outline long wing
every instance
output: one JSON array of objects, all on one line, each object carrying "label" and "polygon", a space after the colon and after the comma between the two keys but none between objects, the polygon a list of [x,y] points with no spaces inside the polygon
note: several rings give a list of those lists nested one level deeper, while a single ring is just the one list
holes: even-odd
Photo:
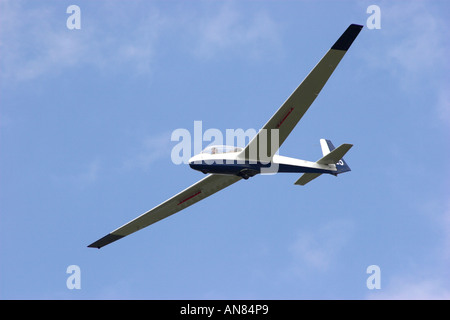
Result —
[{"label": "long wing", "polygon": [[88,247],[100,248],[108,244],[146,227],[194,204],[240,180],[241,178],[237,176],[211,174],[169,199],[154,208],[122,226],[100,239],[89,245]]},{"label": "long wing", "polygon": [[[298,87],[264,126],[260,132],[251,140],[242,153],[245,159],[264,160],[271,159],[305,113],[316,98],[327,81],[351,45],[361,30],[363,26],[354,24],[351,24],[331,48],[307,76]],[[271,146],[272,134],[272,129],[278,129],[279,143]]]}]

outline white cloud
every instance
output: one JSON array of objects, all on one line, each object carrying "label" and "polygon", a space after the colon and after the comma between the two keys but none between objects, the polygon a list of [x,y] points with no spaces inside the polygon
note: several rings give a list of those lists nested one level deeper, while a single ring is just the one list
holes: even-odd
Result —
[{"label": "white cloud", "polygon": [[450,43],[447,35],[448,23],[439,12],[439,5],[431,1],[411,1],[407,3],[401,2],[385,2],[380,4],[382,24],[382,30],[365,30],[375,36],[373,41],[382,41],[382,45],[373,45],[366,54],[366,59],[369,64],[381,70],[387,70],[393,78],[398,80],[399,88],[405,92],[406,96],[413,99],[425,92],[434,97],[427,107],[431,106],[439,118],[450,124],[450,98],[448,94],[448,88],[450,84],[450,79],[447,75],[450,70],[450,64],[448,57],[450,50]]},{"label": "white cloud", "polygon": [[433,13],[429,6],[424,2],[412,2],[407,5],[401,3],[397,3],[390,7],[385,8],[386,18],[392,21],[390,34],[396,36],[396,41],[392,44],[387,52],[387,56],[395,61],[393,62],[400,66],[408,77],[412,75],[419,75],[423,72],[428,72],[438,70],[445,64],[447,56],[445,51],[448,44],[445,34],[441,31],[445,29],[445,24],[440,17]]},{"label": "white cloud", "polygon": [[[227,3],[220,6],[214,5],[214,11],[197,12],[176,10],[164,15],[155,7],[139,1],[133,5],[125,5],[118,3],[96,3],[95,12],[90,11],[80,4],[81,16],[81,30],[69,30],[66,26],[66,20],[69,16],[63,8],[55,6],[30,6],[29,3],[17,1],[2,1],[1,6],[0,25],[1,75],[2,79],[19,81],[35,79],[48,74],[56,75],[78,66],[90,66],[102,71],[113,72],[121,66],[126,66],[127,72],[138,75],[151,73],[156,61],[158,51],[163,52],[158,41],[175,35],[174,41],[170,43],[171,49],[183,50],[200,58],[210,58],[220,54],[236,53],[247,58],[270,57],[279,50],[279,38],[276,25],[267,12],[259,11],[248,14]],[[178,43],[188,43],[184,48]]]},{"label": "white cloud", "polygon": [[293,262],[289,272],[295,275],[300,275],[306,269],[313,269],[321,271],[326,271],[336,260],[340,251],[346,246],[351,236],[353,229],[353,223],[346,221],[331,221],[326,224],[321,226],[316,230],[303,230],[299,231],[296,239],[289,249],[292,255]]},{"label": "white cloud", "polygon": [[[416,80],[421,78],[422,73],[427,73],[450,67],[447,58],[450,43],[445,32],[448,24],[444,17],[438,14],[439,8],[435,7],[431,1],[414,1],[407,4],[403,2],[386,2],[380,4],[382,25],[382,29],[365,29],[368,37],[374,40],[374,46],[369,46],[366,58],[372,64],[377,67],[384,67],[392,74],[399,77],[403,80]],[[377,45],[380,40],[383,45]]]},{"label": "white cloud", "polygon": [[101,163],[97,158],[85,164],[83,164],[76,168],[71,166],[70,169],[72,173],[67,173],[53,174],[52,180],[58,184],[70,185],[77,188],[83,188],[87,186],[91,185],[97,182],[99,178],[99,174],[101,170]]},{"label": "white cloud", "polygon": [[136,153],[128,156],[124,161],[123,168],[128,169],[133,169],[137,168],[141,170],[147,171],[152,163],[166,157],[170,158],[171,150],[173,146],[173,143],[170,138],[172,133],[168,132],[163,132],[165,133],[160,133],[153,136],[148,136],[143,139],[141,144],[139,148]]},{"label": "white cloud", "polygon": [[438,280],[434,279],[430,280],[418,280],[414,278],[396,278],[387,285],[385,290],[383,287],[381,289],[369,294],[367,298],[372,299],[395,300],[450,300],[450,291],[445,281]]},{"label": "white cloud", "polygon": [[73,178],[76,182],[83,184],[92,183],[96,182],[98,178],[100,167],[99,161],[97,160],[93,160],[87,167],[84,171]]},{"label": "white cloud", "polygon": [[441,218],[441,224],[443,228],[445,236],[444,249],[445,258],[450,259],[450,202],[448,199],[448,203],[446,208]]},{"label": "white cloud", "polygon": [[65,24],[66,20],[69,16],[65,11],[58,11],[55,7],[43,6],[36,8],[30,8],[28,3],[5,1],[1,3],[0,28],[0,49],[2,53],[1,66],[3,79],[19,81],[34,79],[49,74],[56,75],[70,68],[78,66],[92,66],[100,70],[114,70],[119,65],[126,65],[131,73],[137,74],[150,72],[153,59],[155,42],[158,38],[163,21],[156,10],[152,10],[134,25],[131,33],[114,31],[124,29],[119,20],[114,20],[115,15],[109,15],[107,10],[98,10],[99,22],[93,19],[84,18],[85,9],[81,5],[81,30],[68,30]]},{"label": "white cloud", "polygon": [[421,212],[428,217],[434,222],[436,227],[435,232],[442,235],[442,239],[436,249],[436,251],[442,261],[450,261],[450,199],[432,199],[422,205]]},{"label": "white cloud", "polygon": [[448,264],[450,257],[450,201],[447,199],[434,199],[423,203],[418,209],[422,214],[427,216],[433,223],[437,240],[434,246],[428,249],[429,257],[416,261],[414,268],[405,266],[401,273],[397,272],[393,274],[390,270],[382,269],[381,278],[381,289],[371,291],[366,297],[370,299],[405,300],[450,300],[450,282],[448,278]]},{"label": "white cloud", "polygon": [[437,105],[438,113],[442,121],[446,122],[450,125],[450,91],[447,89],[450,87],[450,83],[446,83],[448,84],[443,84],[448,86],[445,88],[441,88],[437,98]]},{"label": "white cloud", "polygon": [[193,18],[196,22],[191,28],[193,43],[192,49],[194,54],[201,58],[210,58],[217,55],[235,53],[248,58],[255,58],[270,57],[275,53],[279,53],[280,43],[278,27],[267,12],[263,11],[248,13],[239,10],[229,2],[226,2],[214,12]]}]

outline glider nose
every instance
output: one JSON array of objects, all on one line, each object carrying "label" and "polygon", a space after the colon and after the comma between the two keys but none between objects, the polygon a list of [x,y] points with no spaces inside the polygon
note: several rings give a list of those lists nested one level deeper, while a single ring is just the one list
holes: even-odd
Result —
[{"label": "glider nose", "polygon": [[201,163],[201,160],[199,155],[196,155],[192,157],[188,160],[189,165],[197,164]]},{"label": "glider nose", "polygon": [[195,170],[204,172],[202,170],[202,160],[200,156],[198,155],[191,157],[188,161],[190,167]]}]

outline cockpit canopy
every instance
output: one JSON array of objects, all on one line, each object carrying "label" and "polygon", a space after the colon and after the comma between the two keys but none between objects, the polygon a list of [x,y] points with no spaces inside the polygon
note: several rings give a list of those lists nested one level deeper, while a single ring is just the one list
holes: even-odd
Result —
[{"label": "cockpit canopy", "polygon": [[204,154],[215,154],[234,153],[239,152],[243,150],[243,148],[231,146],[223,145],[213,145],[205,148],[201,153]]}]

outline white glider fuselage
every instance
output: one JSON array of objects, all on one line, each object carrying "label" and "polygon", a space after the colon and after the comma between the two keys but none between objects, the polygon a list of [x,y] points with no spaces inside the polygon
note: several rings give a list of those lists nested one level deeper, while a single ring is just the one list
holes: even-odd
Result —
[{"label": "white glider fuselage", "polygon": [[208,173],[230,175],[235,175],[247,179],[257,174],[272,174],[280,172],[301,173],[320,173],[337,174],[337,169],[335,164],[321,164],[314,162],[288,157],[275,154],[272,158],[265,161],[250,160],[246,160],[243,155],[243,149],[229,146],[211,146],[189,159],[189,164],[192,169],[200,171],[206,174]]}]

